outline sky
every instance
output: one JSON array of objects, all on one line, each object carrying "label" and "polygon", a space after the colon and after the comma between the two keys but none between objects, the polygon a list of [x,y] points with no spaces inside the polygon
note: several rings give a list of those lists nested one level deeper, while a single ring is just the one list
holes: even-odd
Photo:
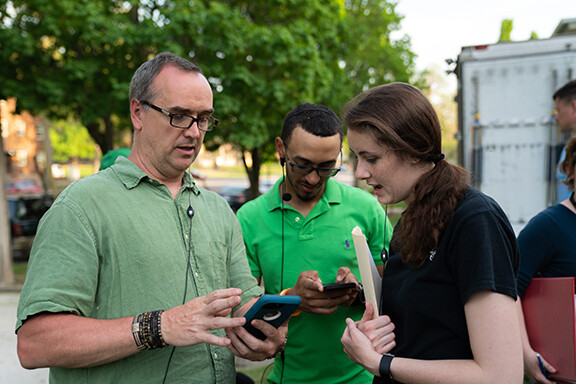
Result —
[{"label": "sky", "polygon": [[[449,68],[444,59],[450,58],[456,61],[462,47],[467,46],[495,43],[499,38],[502,19],[513,19],[512,41],[528,40],[533,30],[541,39],[550,37],[561,19],[576,18],[576,0],[398,0],[397,13],[404,16],[401,25],[401,30],[392,35],[392,38],[404,35],[410,36],[413,52],[418,55],[416,62],[417,69],[422,70],[436,65],[443,72]],[[455,75],[446,75],[454,78],[453,83],[455,87]]]}]

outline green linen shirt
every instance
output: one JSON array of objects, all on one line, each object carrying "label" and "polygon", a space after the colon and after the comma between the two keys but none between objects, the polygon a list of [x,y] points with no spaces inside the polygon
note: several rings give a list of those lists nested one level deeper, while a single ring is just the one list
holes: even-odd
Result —
[{"label": "green linen shirt", "polygon": [[[16,330],[30,316],[43,312],[65,312],[96,319],[115,319],[157,309],[168,309],[221,288],[237,287],[243,290],[242,305],[262,293],[261,289],[250,273],[239,224],[225,200],[213,192],[197,187],[189,173],[185,174],[182,187],[175,200],[166,186],[149,177],[131,161],[120,157],[112,167],[73,183],[61,193],[41,221],[32,251],[26,280],[19,300]],[[76,384],[99,383],[162,383],[172,348],[144,351],[112,363],[83,369],[50,368],[50,382]],[[235,375],[234,357],[228,349],[206,344],[175,349],[167,376],[166,383],[233,383]],[[187,211],[190,205],[195,212],[190,219]],[[225,330],[212,331],[219,336],[225,336]],[[191,268],[186,276],[188,258]]]},{"label": "green linen shirt", "polygon": [[[305,218],[296,210],[280,201],[279,193],[280,179],[268,193],[244,205],[238,212],[238,218],[242,227],[250,267],[254,276],[263,278],[266,293],[278,294],[282,289],[293,287],[302,271],[317,270],[323,283],[334,283],[339,266],[348,266],[360,281],[360,277],[351,231],[357,225],[366,236],[375,263],[382,264],[380,255],[386,238],[387,247],[392,234],[392,226],[387,220],[383,209],[376,199],[365,191],[328,179],[324,195]],[[290,319],[283,369],[281,357],[276,358],[273,371],[269,377],[272,383],[331,383],[372,383],[373,376],[358,365],[352,362],[344,352],[340,340],[346,326],[345,319],[349,317],[359,321],[363,313],[364,307],[341,307],[329,316],[304,313]]]}]

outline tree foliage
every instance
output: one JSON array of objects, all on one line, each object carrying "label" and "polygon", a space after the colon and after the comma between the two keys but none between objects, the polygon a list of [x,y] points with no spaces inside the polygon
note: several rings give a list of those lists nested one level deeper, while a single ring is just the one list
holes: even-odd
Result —
[{"label": "tree foliage", "polygon": [[64,120],[60,120],[52,124],[49,134],[53,150],[53,160],[59,163],[66,163],[72,158],[93,160],[95,156],[95,151],[94,144],[86,128],[80,124],[76,122]]},{"label": "tree foliage", "polygon": [[62,118],[72,117],[82,122],[104,153],[113,147],[115,139],[131,127],[128,118],[128,88],[130,79],[137,66],[157,53],[167,50],[199,63],[215,90],[215,115],[222,121],[217,130],[207,135],[206,143],[213,147],[229,141],[243,153],[251,153],[253,166],[247,168],[252,190],[256,192],[261,162],[274,156],[273,138],[279,134],[284,116],[290,109],[303,102],[326,104],[338,112],[345,101],[367,87],[391,81],[409,81],[414,65],[408,37],[393,42],[389,34],[399,28],[401,17],[396,14],[393,0],[233,0],[219,1],[197,0],[11,0],[0,3],[0,83],[0,97],[17,96],[20,108]]},{"label": "tree foliage", "polygon": [[501,28],[500,35],[498,42],[510,42],[511,40],[511,35],[513,28],[513,20],[511,19],[504,19],[501,24]]}]

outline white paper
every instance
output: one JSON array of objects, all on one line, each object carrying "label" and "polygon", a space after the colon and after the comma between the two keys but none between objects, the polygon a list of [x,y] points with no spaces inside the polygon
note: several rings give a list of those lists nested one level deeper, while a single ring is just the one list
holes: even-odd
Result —
[{"label": "white paper", "polygon": [[352,235],[363,287],[366,300],[372,304],[375,310],[374,318],[378,317],[380,308],[379,307],[381,292],[381,278],[377,268],[372,257],[369,247],[360,227],[356,226],[352,231]]}]

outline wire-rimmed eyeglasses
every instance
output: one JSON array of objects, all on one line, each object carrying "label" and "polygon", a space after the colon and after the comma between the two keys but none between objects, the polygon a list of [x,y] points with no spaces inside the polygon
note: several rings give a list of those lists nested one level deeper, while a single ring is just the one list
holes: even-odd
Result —
[{"label": "wire-rimmed eyeglasses", "polygon": [[157,111],[169,117],[170,119],[170,126],[181,129],[188,129],[196,122],[199,130],[206,131],[211,131],[218,124],[218,120],[212,116],[200,117],[196,117],[184,114],[172,113],[144,100],[140,100],[140,103],[144,104]]},{"label": "wire-rimmed eyeglasses", "polygon": [[290,161],[286,154],[287,162],[291,167],[293,174],[307,175],[314,171],[316,171],[319,177],[323,177],[327,178],[335,176],[341,169],[341,167],[334,168],[330,167],[315,167],[310,165],[300,164],[294,163]]}]

